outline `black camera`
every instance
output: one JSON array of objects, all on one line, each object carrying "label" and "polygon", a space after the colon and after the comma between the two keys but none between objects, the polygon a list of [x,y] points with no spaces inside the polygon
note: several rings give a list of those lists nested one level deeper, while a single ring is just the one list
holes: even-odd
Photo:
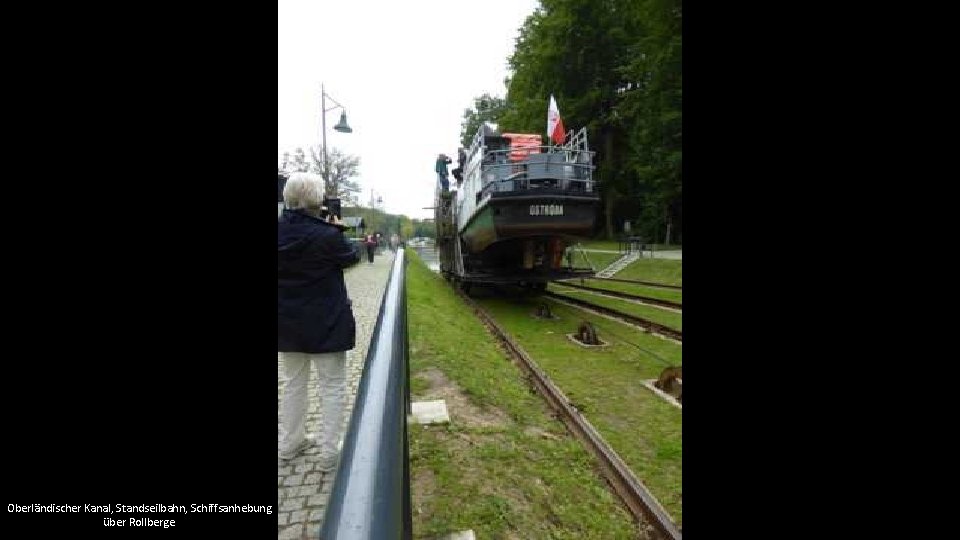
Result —
[{"label": "black camera", "polygon": [[322,205],[323,205],[323,209],[321,215],[325,220],[328,216],[332,215],[336,216],[338,220],[342,220],[341,205],[341,200],[338,198],[330,198],[324,197]]},{"label": "black camera", "polygon": [[286,174],[278,172],[278,196],[277,203],[284,203],[283,195],[283,191],[287,181],[289,177]]}]

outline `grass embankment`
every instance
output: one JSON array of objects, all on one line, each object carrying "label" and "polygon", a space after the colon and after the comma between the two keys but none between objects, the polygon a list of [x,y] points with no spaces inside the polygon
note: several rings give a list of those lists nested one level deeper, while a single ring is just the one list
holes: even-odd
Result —
[{"label": "grass embankment", "polygon": [[[682,304],[682,291],[669,289],[665,289],[640,285],[629,283],[625,283],[600,279],[584,279],[582,284],[591,287],[649,297],[680,303]],[[570,282],[577,285],[581,284],[579,279],[570,280]]]},{"label": "grass embankment", "polygon": [[619,279],[631,279],[673,285],[682,286],[682,260],[656,259],[650,259],[642,258],[635,261],[619,272],[612,277]]},{"label": "grass embankment", "polygon": [[407,268],[408,318],[412,394],[414,400],[446,399],[452,422],[445,426],[409,425],[414,536],[418,538],[430,538],[460,530],[473,529],[479,538],[546,538],[569,539],[635,538],[638,530],[632,519],[599,477],[592,458],[550,413],[540,397],[530,390],[517,367],[509,360],[469,308],[458,299],[443,279],[428,270],[412,250],[405,251],[411,262]]},{"label": "grass embankment", "polygon": [[[592,240],[590,241],[582,242],[583,249],[611,250],[618,251],[623,244],[615,240]],[[669,245],[661,244],[654,244],[653,247],[655,251],[664,251],[668,250],[672,251],[677,250],[682,250],[682,245],[673,244]],[[649,244],[646,246],[649,251],[650,246]]]},{"label": "grass embankment", "polygon": [[592,268],[598,272],[604,269],[622,256],[619,254],[613,253],[583,252],[577,249],[573,249],[572,263],[575,268]]},{"label": "grass embankment", "polygon": [[608,297],[582,290],[562,286],[556,283],[551,283],[547,289],[552,292],[586,301],[649,320],[682,332],[682,314],[677,312],[649,305],[642,305],[630,300]]},{"label": "grass embankment", "polygon": [[[666,365],[682,365],[682,346],[635,330],[618,322],[585,313],[549,300],[491,297],[478,299],[535,360],[538,364],[584,414],[679,524],[682,519],[682,412],[643,387],[640,380],[657,378]],[[600,338],[611,345],[600,349],[588,349],[571,342],[565,335],[574,332],[582,320],[590,321],[596,328]],[[549,302],[557,320],[538,320],[530,316],[539,301]]]}]

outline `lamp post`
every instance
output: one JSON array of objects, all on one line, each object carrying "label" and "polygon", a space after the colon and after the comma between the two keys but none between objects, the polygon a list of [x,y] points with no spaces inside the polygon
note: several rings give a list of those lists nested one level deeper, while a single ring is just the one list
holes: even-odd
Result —
[{"label": "lamp post", "polygon": [[[338,124],[334,126],[334,130],[344,133],[352,133],[352,128],[347,124],[345,108],[325,92],[325,87],[323,83],[321,84],[322,102],[322,110],[321,114],[322,120],[322,135],[324,162],[324,176],[325,188],[328,192],[326,195],[336,197],[336,189],[332,189],[333,193],[328,193],[331,189],[329,177],[329,162],[326,139],[326,113],[332,110],[339,108],[343,109],[342,115]],[[335,105],[327,109],[326,101],[329,98]]]}]

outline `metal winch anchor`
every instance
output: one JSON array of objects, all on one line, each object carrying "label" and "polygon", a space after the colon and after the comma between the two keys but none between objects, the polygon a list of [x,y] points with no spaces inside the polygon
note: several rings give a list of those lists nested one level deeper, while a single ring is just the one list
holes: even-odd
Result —
[{"label": "metal winch anchor", "polygon": [[682,366],[672,366],[663,370],[658,379],[654,384],[655,387],[675,398],[678,402],[682,403]]},{"label": "metal winch anchor", "polygon": [[584,321],[579,326],[577,331],[576,338],[580,343],[587,345],[602,345],[598,338],[596,330],[590,322]]}]

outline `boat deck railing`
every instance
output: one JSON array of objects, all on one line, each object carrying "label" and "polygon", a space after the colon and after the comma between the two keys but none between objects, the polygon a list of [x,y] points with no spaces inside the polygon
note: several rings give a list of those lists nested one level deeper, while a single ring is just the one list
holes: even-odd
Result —
[{"label": "boat deck railing", "polygon": [[481,176],[484,185],[478,196],[478,200],[491,193],[549,189],[553,191],[559,190],[564,192],[594,194],[597,188],[592,173],[595,168],[592,164],[593,152],[562,147],[539,146],[489,151],[484,154]]}]

